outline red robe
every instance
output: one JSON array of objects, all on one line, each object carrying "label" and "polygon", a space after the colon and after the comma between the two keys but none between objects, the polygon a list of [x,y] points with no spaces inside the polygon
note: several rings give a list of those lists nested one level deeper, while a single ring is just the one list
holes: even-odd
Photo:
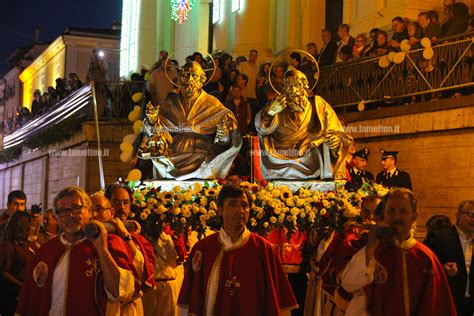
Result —
[{"label": "red robe", "polygon": [[[212,295],[216,296],[214,310],[214,315],[237,315],[254,316],[279,315],[281,309],[292,309],[298,307],[288,281],[282,269],[280,261],[275,251],[269,242],[256,234],[250,233],[248,238],[235,247],[224,251],[219,238],[220,233],[216,233],[203,239],[195,244],[190,255],[190,264],[187,269],[178,299],[178,305],[188,308],[190,315],[205,315],[207,298]],[[209,279],[216,260],[222,260],[215,266],[220,268],[218,280],[217,293],[207,293],[209,286]],[[236,282],[229,282],[233,276]]]},{"label": "red robe", "polygon": [[142,285],[141,287],[144,292],[150,290],[156,286],[156,282],[154,278],[154,267],[156,263],[155,253],[153,247],[150,242],[141,235],[136,233],[131,233],[132,238],[135,243],[141,252],[144,258],[143,276],[144,280],[142,280]]},{"label": "red robe", "polygon": [[[69,316],[96,316],[105,315],[107,298],[96,250],[92,242],[86,240],[71,247],[67,288],[65,308],[65,314]],[[52,284],[55,267],[67,249],[57,236],[43,245],[36,254],[32,261],[20,294],[20,298],[17,308],[17,314],[28,316],[48,316],[50,308],[52,291]],[[119,267],[132,271],[135,277],[138,276],[133,265],[130,250],[123,240],[114,235],[108,235],[107,241],[109,251]],[[135,290],[139,291],[140,285],[136,281]]]},{"label": "red robe", "polygon": [[[456,310],[446,278],[442,267],[435,255],[423,243],[417,242],[413,247],[405,250],[398,248],[391,244],[383,243],[377,248],[375,253],[376,265],[373,282],[364,287],[367,297],[367,309],[370,315],[379,316],[406,316],[405,310],[409,309],[409,315],[430,316],[445,316],[456,315]],[[403,272],[403,251],[406,262],[406,277]],[[408,297],[406,301],[403,296]]]}]

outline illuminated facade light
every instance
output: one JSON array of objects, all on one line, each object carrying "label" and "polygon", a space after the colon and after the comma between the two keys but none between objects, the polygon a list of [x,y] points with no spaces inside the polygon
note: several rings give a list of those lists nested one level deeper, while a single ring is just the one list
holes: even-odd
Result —
[{"label": "illuminated facade light", "polygon": [[240,0],[232,0],[232,8],[231,6],[232,13],[235,13],[240,10]]},{"label": "illuminated facade light", "polygon": [[141,7],[141,0],[123,0],[122,21],[121,43],[120,52],[120,77],[126,77],[131,73],[137,71],[138,63],[138,44],[139,36],[138,32],[139,28],[140,13]]},{"label": "illuminated facade light", "polygon": [[171,17],[172,19],[180,24],[182,24],[186,21],[188,16],[188,12],[191,11],[193,4],[193,0],[171,0],[170,4],[171,6]]},{"label": "illuminated facade light", "polygon": [[213,8],[212,23],[214,24],[218,23],[221,19],[221,0],[213,0]]}]

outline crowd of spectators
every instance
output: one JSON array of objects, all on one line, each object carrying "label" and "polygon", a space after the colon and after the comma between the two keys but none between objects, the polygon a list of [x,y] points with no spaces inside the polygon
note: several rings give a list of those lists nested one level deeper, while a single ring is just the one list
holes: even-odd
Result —
[{"label": "crowd of spectators", "polygon": [[76,73],[70,73],[68,78],[57,78],[55,81],[55,87],[50,86],[43,92],[38,89],[34,91],[32,104],[31,105],[31,110],[27,107],[22,107],[17,110],[13,118],[7,119],[4,123],[4,134],[7,134],[22,126],[31,120],[54,108],[57,103],[68,96],[72,92],[84,86],[84,83],[79,78]]},{"label": "crowd of spectators", "polygon": [[[392,30],[391,38],[385,29],[373,28],[369,33],[369,38],[363,33],[359,34],[354,38],[350,33],[350,28],[348,24],[343,24],[339,26],[337,33],[339,42],[332,38],[333,36],[329,29],[323,29],[321,33],[322,36],[323,46],[317,55],[318,61],[320,66],[327,66],[336,63],[352,61],[360,58],[381,56],[393,51],[400,51],[400,45],[403,40],[407,40],[412,49],[421,48],[420,41],[425,37],[430,39],[432,43],[461,34],[472,31],[474,27],[474,21],[469,12],[468,6],[462,2],[447,4],[444,10],[445,19],[440,21],[438,13],[434,10],[418,13],[418,20],[412,20],[398,16],[392,19]],[[310,45],[316,45],[312,42]]]}]

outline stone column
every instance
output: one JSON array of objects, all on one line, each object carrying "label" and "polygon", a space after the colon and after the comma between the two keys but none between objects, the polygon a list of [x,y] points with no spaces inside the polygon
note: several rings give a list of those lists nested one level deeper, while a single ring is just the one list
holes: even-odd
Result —
[{"label": "stone column", "polygon": [[269,46],[270,40],[270,16],[271,12],[269,10],[270,4],[270,0],[260,0],[256,1],[246,0],[241,0],[243,3],[240,10],[236,13],[235,40],[235,44],[232,51],[235,56],[243,55],[248,56],[249,50],[254,49],[259,50],[259,62],[271,56],[271,51]]}]

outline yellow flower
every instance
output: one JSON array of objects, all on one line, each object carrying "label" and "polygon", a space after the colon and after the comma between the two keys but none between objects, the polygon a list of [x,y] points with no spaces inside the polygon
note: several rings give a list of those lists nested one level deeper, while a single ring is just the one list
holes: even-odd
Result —
[{"label": "yellow flower", "polygon": [[269,222],[273,224],[276,223],[277,219],[276,218],[272,216],[273,217],[270,217],[269,221],[271,221]]},{"label": "yellow flower", "polygon": [[166,207],[162,204],[159,204],[154,210],[156,213],[160,215],[166,212],[167,211]]},{"label": "yellow flower", "polygon": [[196,204],[194,203],[192,207],[192,212],[195,214],[199,212],[200,211],[200,207]]},{"label": "yellow flower", "polygon": [[209,205],[209,209],[212,210],[217,210],[217,206],[215,201],[211,201]]},{"label": "yellow flower", "polygon": [[248,189],[252,186],[251,185],[250,183],[246,181],[242,181],[240,184],[240,186],[245,188]]},{"label": "yellow flower", "polygon": [[251,192],[257,192],[259,188],[259,185],[255,183],[253,183],[250,188]]},{"label": "yellow flower", "polygon": [[304,212],[300,212],[299,214],[300,218],[305,218],[306,217],[306,213]]},{"label": "yellow flower", "polygon": [[182,217],[181,216],[180,221],[183,225],[184,224],[186,223],[186,218]]},{"label": "yellow flower", "polygon": [[216,212],[214,210],[210,210],[208,213],[210,217],[215,217],[216,216]]},{"label": "yellow flower", "polygon": [[272,197],[276,198],[281,196],[281,191],[277,189],[276,189],[271,192],[272,196]]},{"label": "yellow flower", "polygon": [[195,192],[199,192],[201,191],[203,187],[201,183],[198,182],[197,181],[194,185]]},{"label": "yellow flower", "polygon": [[315,219],[315,213],[311,211],[311,212],[308,213],[308,217],[310,222],[313,223]]},{"label": "yellow flower", "polygon": [[206,197],[202,197],[200,200],[200,205],[203,206],[207,206],[208,202],[208,199]]},{"label": "yellow flower", "polygon": [[148,205],[144,202],[141,202],[140,205],[141,208],[143,208],[147,206]]},{"label": "yellow flower", "polygon": [[208,188],[210,189],[205,190],[205,195],[209,197],[211,197],[215,196],[216,192],[217,191],[213,188]]},{"label": "yellow flower", "polygon": [[308,204],[304,207],[305,212],[310,212],[312,210],[312,206]]},{"label": "yellow flower", "polygon": [[181,192],[181,188],[179,185],[172,188],[173,192],[177,193]]},{"label": "yellow flower", "polygon": [[166,214],[162,214],[160,217],[160,220],[164,221],[166,218]]},{"label": "yellow flower", "polygon": [[255,218],[251,218],[250,221],[250,225],[252,226],[256,226],[257,224],[257,220],[256,222]]},{"label": "yellow flower", "polygon": [[185,218],[189,218],[192,214],[189,210],[184,210],[183,212],[182,210],[182,214]]},{"label": "yellow flower", "polygon": [[140,214],[140,219],[144,221],[145,220],[146,220],[149,214],[150,213],[142,212]]},{"label": "yellow flower", "polygon": [[290,212],[293,216],[297,216],[300,212],[300,209],[296,207],[293,207],[290,211]]},{"label": "yellow flower", "polygon": [[279,215],[281,212],[281,208],[277,207],[278,208],[274,208],[274,214]]},{"label": "yellow flower", "polygon": [[286,218],[286,220],[291,222],[292,220],[293,222],[293,216],[291,215],[287,215]]},{"label": "yellow flower", "polygon": [[149,208],[145,208],[143,211],[144,213],[148,214],[152,213],[151,212]]},{"label": "yellow flower", "polygon": [[319,213],[321,216],[324,216],[326,213],[327,212],[326,209],[324,209],[324,208],[320,210]]},{"label": "yellow flower", "polygon": [[199,208],[199,210],[202,214],[206,214],[208,212],[206,208],[202,206]]},{"label": "yellow flower", "polygon": [[175,215],[179,215],[181,213],[181,209],[178,207],[176,207],[172,209],[172,214]]},{"label": "yellow flower", "polygon": [[287,199],[286,200],[286,205],[289,207],[294,207],[295,205],[295,203],[293,199],[291,198]]},{"label": "yellow flower", "polygon": [[329,192],[326,196],[327,199],[335,199],[336,197],[334,193],[333,192]]},{"label": "yellow flower", "polygon": [[305,205],[305,200],[303,199],[297,199],[296,204],[298,207],[303,207],[304,203]]},{"label": "yellow flower", "polygon": [[285,214],[282,213],[282,215],[281,213],[278,219],[278,221],[280,224],[283,223],[283,222],[285,218]]},{"label": "yellow flower", "polygon": [[183,197],[184,201],[188,202],[192,201],[193,197],[191,193],[187,192],[186,192]]},{"label": "yellow flower", "polygon": [[263,225],[264,228],[266,228],[270,225],[269,224],[268,222],[264,222]]},{"label": "yellow flower", "polygon": [[292,199],[293,195],[292,191],[288,188],[288,187],[285,186],[281,187],[280,199],[283,200],[285,200]]},{"label": "yellow flower", "polygon": [[349,203],[345,203],[344,208],[344,210],[343,215],[347,218],[353,218],[360,214],[360,210],[355,207],[351,204]]},{"label": "yellow flower", "polygon": [[164,199],[166,199],[168,201],[174,198],[174,192],[164,192],[163,195]]}]

